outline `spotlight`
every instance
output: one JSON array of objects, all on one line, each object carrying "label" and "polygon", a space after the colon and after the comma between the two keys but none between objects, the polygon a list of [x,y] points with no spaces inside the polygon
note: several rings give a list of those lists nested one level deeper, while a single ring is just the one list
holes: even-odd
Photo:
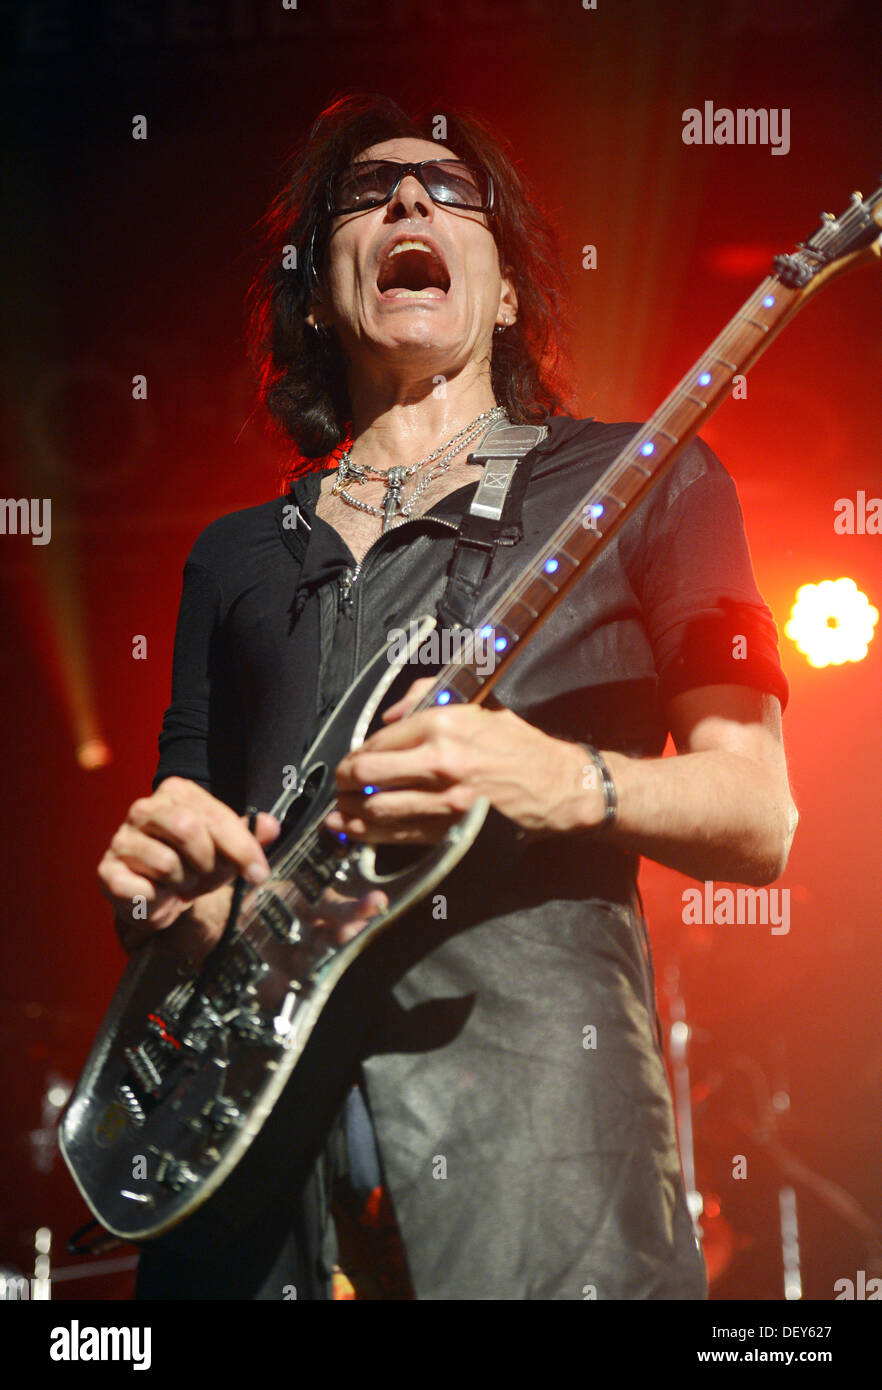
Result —
[{"label": "spotlight", "polygon": [[81,767],[87,770],[94,770],[108,765],[112,759],[112,754],[108,745],[101,738],[90,738],[79,744],[76,751],[76,758]]},{"label": "spotlight", "polygon": [[880,614],[850,578],[841,578],[801,586],[784,631],[814,668],[860,661],[866,656]]}]

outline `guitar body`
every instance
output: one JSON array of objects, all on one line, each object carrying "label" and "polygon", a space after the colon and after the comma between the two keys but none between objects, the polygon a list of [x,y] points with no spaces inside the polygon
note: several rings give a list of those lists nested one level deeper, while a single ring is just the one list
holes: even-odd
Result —
[{"label": "guitar body", "polygon": [[[382,709],[416,675],[407,663],[435,625],[434,617],[418,622],[406,650],[394,660],[390,646],[381,650],[353,683],[306,753],[297,783],[272,808],[284,827],[270,854],[271,879],[244,893],[235,927],[200,968],[183,957],[174,929],[158,933],[130,960],[64,1116],[60,1135],[63,1154],[86,1201],[107,1230],[137,1243],[161,1236],[192,1215],[221,1185],[244,1156],[277,1103],[334,988],[348,967],[382,930],[427,894],[465,854],[483,825],[488,803],[481,800],[439,844],[404,854],[405,861],[387,869],[382,859],[402,860],[401,852],[340,842],[320,827],[335,801],[334,771],[344,754],[363,743]],[[388,901],[346,945],[334,945],[326,926],[362,920],[358,901],[380,889]]]}]

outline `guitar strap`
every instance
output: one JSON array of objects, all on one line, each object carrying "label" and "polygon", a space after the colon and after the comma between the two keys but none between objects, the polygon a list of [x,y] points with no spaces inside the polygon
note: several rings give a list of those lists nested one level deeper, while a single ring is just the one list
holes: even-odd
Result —
[{"label": "guitar strap", "polygon": [[467,458],[469,464],[484,464],[484,472],[469,508],[462,520],[449,568],[446,586],[437,610],[439,625],[446,627],[468,627],[471,623],[479,591],[487,576],[498,544],[516,544],[522,537],[521,515],[524,496],[535,459],[528,457],[549,432],[545,425],[514,424],[501,420],[490,428],[478,447]]}]

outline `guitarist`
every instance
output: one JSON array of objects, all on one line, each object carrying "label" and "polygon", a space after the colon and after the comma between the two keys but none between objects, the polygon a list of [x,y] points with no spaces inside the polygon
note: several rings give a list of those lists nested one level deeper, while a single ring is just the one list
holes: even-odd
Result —
[{"label": "guitarist", "polygon": [[[686,1208],[655,1011],[652,965],[635,883],[640,854],[698,879],[768,885],[784,871],[796,822],[780,732],[787,695],[772,618],[755,585],[734,485],[710,449],[694,442],[496,685],[497,708],[439,707],[402,719],[422,684],[386,713],[384,728],[340,763],[330,829],[353,839],[408,846],[431,844],[481,796],[492,808],[476,844],[435,893],[390,926],[352,966],[330,1002],[334,1043],[304,1104],[304,1151],[281,1156],[265,1220],[241,1232],[232,1251],[208,1244],[142,1256],[138,1296],[157,1298],[331,1298],[341,1263],[368,1297],[447,1299],[702,1299],[707,1281]],[[511,581],[622,448],[636,427],[570,419],[554,350],[562,286],[552,239],[503,146],[477,120],[450,118],[443,145],[385,98],[344,97],[320,116],[266,219],[266,267],[254,290],[254,349],[267,408],[299,455],[287,496],[216,521],[196,540],[185,570],[172,685],[152,794],[134,802],[98,868],[126,949],[173,925],[189,950],[204,950],[223,929],[235,874],[261,883],[279,823],[263,811],[248,830],[245,807],[273,805],[296,763],[357,672],[396,629],[438,606],[458,531],[480,471],[467,458],[497,419],[545,422],[548,433],[532,451],[518,531],[495,550],[487,592]],[[327,929],[348,940],[385,900],[378,894]],[[147,921],[133,921],[132,898],[147,898]],[[669,730],[678,756],[660,756]]]}]

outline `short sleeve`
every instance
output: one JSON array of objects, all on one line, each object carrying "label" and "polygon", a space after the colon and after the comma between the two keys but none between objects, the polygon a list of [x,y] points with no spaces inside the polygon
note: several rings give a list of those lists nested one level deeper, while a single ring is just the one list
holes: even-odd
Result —
[{"label": "short sleeve", "polygon": [[232,685],[225,673],[220,624],[222,595],[219,580],[209,568],[190,558],[185,565],[174,647],[171,703],[165,713],[159,739],[159,762],[153,784],[154,789],[168,776],[178,776],[195,782],[232,805],[238,800],[235,740],[229,736],[234,723],[228,716]]},{"label": "short sleeve", "polygon": [[714,453],[699,439],[686,448],[650,501],[625,560],[641,602],[659,679],[659,698],[661,703],[690,688],[713,684],[742,684],[774,694],[785,708],[790,690],[781,666],[776,624],[756,585],[741,510],[733,480]]}]

